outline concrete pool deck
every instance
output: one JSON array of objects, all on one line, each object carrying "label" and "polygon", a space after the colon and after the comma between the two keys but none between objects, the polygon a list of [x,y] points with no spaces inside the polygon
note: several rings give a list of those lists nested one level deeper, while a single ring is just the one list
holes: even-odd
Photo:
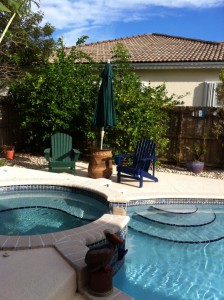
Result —
[{"label": "concrete pool deck", "polygon": [[[85,289],[81,290],[82,294],[75,292],[79,284],[77,277],[77,272],[74,271],[73,266],[82,272],[83,262],[87,248],[84,243],[76,240],[76,242],[67,240],[58,240],[56,248],[49,247],[26,250],[15,251],[12,249],[0,251],[0,299],[5,300],[62,300],[100,299],[97,297],[89,296]],[[145,180],[142,189],[138,188],[138,181],[123,179],[121,184],[116,184],[116,175],[115,168],[110,180],[104,179],[89,179],[87,170],[88,166],[85,162],[77,162],[77,176],[73,176],[68,174],[57,174],[16,167],[0,167],[0,186],[20,184],[49,184],[56,183],[64,185],[71,185],[76,184],[88,187],[94,187],[99,189],[103,193],[107,193],[108,199],[128,201],[131,200],[161,198],[187,198],[224,199],[224,181],[220,179],[213,179],[202,177],[176,174],[172,173],[157,172],[156,175],[159,179],[158,183]],[[118,290],[114,288],[114,292],[111,296],[105,297],[101,297],[101,299],[113,299],[117,300],[132,299],[127,295],[122,293]],[[74,260],[74,266],[69,260]]]},{"label": "concrete pool deck", "polygon": [[69,182],[77,182],[81,184],[93,185],[96,183],[100,185],[108,185],[112,187],[114,191],[122,193],[127,200],[132,200],[154,198],[188,198],[190,197],[195,198],[224,199],[224,180],[197,176],[192,176],[174,173],[156,172],[159,182],[156,183],[146,179],[144,179],[143,188],[138,188],[139,183],[135,180],[122,178],[120,184],[117,183],[116,171],[116,167],[114,166],[112,175],[110,179],[94,179],[88,178],[88,164],[85,162],[78,162],[76,165],[76,176],[64,173],[59,174],[46,172],[42,171],[15,167],[0,167],[0,185],[6,185],[7,182],[13,184],[27,180],[41,179],[51,182],[55,180],[61,180]]},{"label": "concrete pool deck", "polygon": [[[139,184],[138,181],[125,178],[121,178],[121,183],[117,183],[116,166],[113,166],[113,173],[110,179],[113,190],[121,192],[125,197],[128,200],[148,199],[155,198],[195,198],[224,199],[224,180],[220,179],[206,178],[208,177],[193,176],[175,173],[157,172],[156,171],[156,175],[159,181],[156,183],[146,179],[144,179],[143,188],[138,188]],[[88,164],[80,161],[77,165],[77,174],[79,177],[88,177]]]}]

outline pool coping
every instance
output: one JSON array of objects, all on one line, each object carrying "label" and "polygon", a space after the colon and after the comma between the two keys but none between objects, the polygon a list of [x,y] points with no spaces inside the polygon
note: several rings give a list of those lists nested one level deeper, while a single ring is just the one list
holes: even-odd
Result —
[{"label": "pool coping", "polygon": [[[109,228],[114,233],[118,232],[127,225],[129,219],[126,215],[104,214],[102,217],[86,225],[64,231],[61,231],[53,233],[27,236],[13,236],[0,235],[0,250],[20,250],[47,247],[56,247],[57,245],[64,244],[68,242],[72,242],[79,245],[86,245],[93,244],[105,239],[104,230]],[[93,187],[92,183],[73,183],[61,180],[57,181],[55,180],[37,179],[26,179],[22,180],[16,180],[7,184],[2,182],[0,184],[0,188],[20,185],[25,186],[31,186],[35,185],[48,186],[50,185],[63,187],[74,188],[80,190],[84,190],[98,195],[104,198],[111,203],[114,202],[126,203],[127,201],[124,196],[120,193],[112,190],[106,186],[95,184]]]},{"label": "pool coping", "polygon": [[[50,185],[59,186],[84,190],[94,193],[102,197],[107,201],[111,203],[113,202],[126,203],[128,200],[123,194],[115,190],[109,188],[111,181],[106,179],[97,180],[86,178],[79,178],[66,173],[62,178],[61,174],[18,168],[20,173],[20,179],[17,174],[13,179],[12,172],[16,168],[8,167],[3,167],[0,169],[8,175],[5,179],[0,181],[0,187],[22,185],[41,185],[45,186]],[[71,239],[72,236],[80,238],[80,232],[82,232],[82,237],[81,239],[82,243],[91,244],[98,241],[103,236],[100,227],[104,228],[105,227],[110,226],[113,218],[114,229],[117,229],[123,226],[123,222],[127,217],[123,216],[121,217],[114,215],[107,214],[99,219],[90,224],[85,225],[81,227],[59,232],[34,236],[25,236],[21,237],[15,236],[4,236],[0,235],[0,250],[11,250],[28,249],[42,247],[50,247],[55,245],[55,243]],[[93,232],[92,228],[96,229],[96,237],[92,236],[92,234],[87,234],[87,231]],[[35,174],[36,178],[33,178],[32,174]],[[83,230],[79,228],[84,228]]]},{"label": "pool coping", "polygon": [[[195,194],[184,195],[180,198],[176,195],[166,193],[166,197],[162,193],[155,195],[154,193],[148,194],[141,194],[133,200],[123,189],[118,190],[110,188],[112,183],[111,180],[105,179],[92,179],[84,177],[74,176],[64,173],[52,173],[41,171],[20,168],[8,167],[1,167],[1,173],[6,174],[6,178],[0,181],[0,189],[4,186],[27,185],[51,185],[79,189],[94,193],[102,197],[112,205],[114,215],[107,214],[90,224],[85,225],[81,227],[59,232],[34,236],[4,236],[0,235],[0,250],[10,250],[29,249],[43,247],[52,247],[59,243],[70,241],[73,236],[75,240],[79,239],[82,244],[86,245],[96,243],[104,237],[103,230],[108,226],[112,226],[113,230],[120,230],[124,223],[128,224],[128,217],[125,216],[125,209],[130,205],[172,204],[177,203],[186,204],[224,204],[224,196],[220,195],[215,195],[216,198],[212,198],[212,194],[205,199],[204,196],[195,197]],[[92,233],[96,231],[96,236]],[[14,174],[19,171],[20,174]],[[102,231],[100,227],[104,228]]]},{"label": "pool coping", "polygon": [[[116,207],[115,212],[122,213],[122,208],[134,201],[139,204],[142,204],[142,201],[149,201],[154,203],[155,199],[169,199],[170,202],[181,196],[184,202],[190,197],[196,199],[200,198],[202,199],[209,198],[212,202],[216,199],[218,201],[223,200],[222,192],[219,194],[215,193],[207,193],[206,198],[204,192],[200,193],[196,190],[192,190],[192,193],[187,192],[187,188],[181,189],[175,186],[170,193],[170,185],[179,184],[172,178],[173,174],[168,174],[162,178],[164,174],[159,174],[160,182],[155,184],[150,182],[145,182],[142,190],[127,184],[119,185],[113,182],[113,189],[109,189],[113,181],[106,179],[92,179],[84,177],[74,176],[63,174],[50,173],[43,171],[32,170],[14,167],[1,167],[1,177],[0,186],[23,184],[49,184],[53,184],[68,187],[73,187],[77,188],[81,187],[94,192],[98,189],[97,193],[115,205],[120,204],[120,207]],[[44,244],[42,241],[29,240],[29,249],[41,247],[52,247],[61,254],[67,262],[73,266],[77,274],[78,286],[78,290],[84,294],[89,297],[88,292],[84,292],[87,281],[87,272],[86,265],[84,261],[86,253],[88,250],[87,243],[99,241],[104,236],[103,231],[108,226],[115,232],[123,227],[129,220],[127,216],[105,215],[94,223],[96,231],[87,230],[92,234],[87,233],[86,231],[72,230],[61,235],[50,234],[45,236]],[[22,243],[22,238],[19,242],[16,238],[4,242],[4,251],[11,250],[17,250],[24,249]],[[121,293],[119,299],[124,295],[124,299],[133,299],[125,294]],[[195,180],[201,180],[198,178],[189,178],[190,184]],[[105,299],[114,299],[114,295]],[[180,175],[179,177],[184,179],[185,177]]]},{"label": "pool coping", "polygon": [[[52,247],[75,269],[77,276],[77,283],[78,291],[80,291],[88,297],[88,291],[84,288],[87,284],[88,274],[87,267],[85,263],[85,255],[89,249],[87,245],[93,245],[105,239],[104,230],[108,229],[113,233],[117,233],[126,227],[130,218],[124,215],[108,214],[104,214],[102,217],[86,225],[68,230],[54,233],[28,236],[6,236],[0,235],[0,251],[6,251],[21,250]],[[84,190],[94,193],[104,198],[110,202],[121,202],[126,204],[127,200],[123,194],[119,192],[109,188],[110,184],[110,180],[82,180],[79,182],[74,182],[74,178],[77,179],[77,177],[62,178],[56,174],[51,174],[51,178],[32,178],[28,177],[19,179],[15,177],[13,181],[6,180],[0,181],[0,187],[22,185],[50,185],[66,187]],[[116,289],[115,289],[114,293],[119,295],[122,300],[123,293]],[[124,294],[124,299],[132,299],[125,294]],[[40,172],[42,173],[37,175],[43,175],[44,172]]]}]

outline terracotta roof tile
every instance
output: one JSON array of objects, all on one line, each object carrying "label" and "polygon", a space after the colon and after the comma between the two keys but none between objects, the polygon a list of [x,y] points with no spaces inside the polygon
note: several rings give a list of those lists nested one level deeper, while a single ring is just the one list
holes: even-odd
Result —
[{"label": "terracotta roof tile", "polygon": [[175,36],[154,33],[152,34],[147,34],[112,40],[105,41],[82,45],[80,48],[86,53],[91,55],[96,62],[104,62],[111,58],[112,54],[112,50],[116,44],[121,43],[128,49],[130,56],[130,62],[136,62],[142,63],[145,62],[217,62],[224,61],[224,42],[213,42]]}]

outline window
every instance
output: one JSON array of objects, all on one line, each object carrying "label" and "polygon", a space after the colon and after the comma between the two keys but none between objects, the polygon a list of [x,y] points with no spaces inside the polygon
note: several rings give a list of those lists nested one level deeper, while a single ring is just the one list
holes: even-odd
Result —
[{"label": "window", "polygon": [[220,82],[216,82],[208,81],[209,82],[205,82],[204,87],[204,106],[215,107],[220,106],[220,103],[219,105],[217,97],[217,93],[216,91],[219,84],[221,84]]}]

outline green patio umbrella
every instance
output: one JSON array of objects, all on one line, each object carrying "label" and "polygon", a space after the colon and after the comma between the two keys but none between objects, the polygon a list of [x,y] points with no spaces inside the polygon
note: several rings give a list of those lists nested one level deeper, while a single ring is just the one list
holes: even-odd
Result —
[{"label": "green patio umbrella", "polygon": [[113,91],[113,85],[112,81],[113,77],[113,71],[110,62],[106,63],[104,69],[101,74],[102,79],[98,96],[98,99],[96,105],[93,123],[95,126],[101,128],[101,139],[100,148],[102,151],[103,145],[104,130],[110,128],[114,127],[116,124],[116,116],[114,100]]}]

